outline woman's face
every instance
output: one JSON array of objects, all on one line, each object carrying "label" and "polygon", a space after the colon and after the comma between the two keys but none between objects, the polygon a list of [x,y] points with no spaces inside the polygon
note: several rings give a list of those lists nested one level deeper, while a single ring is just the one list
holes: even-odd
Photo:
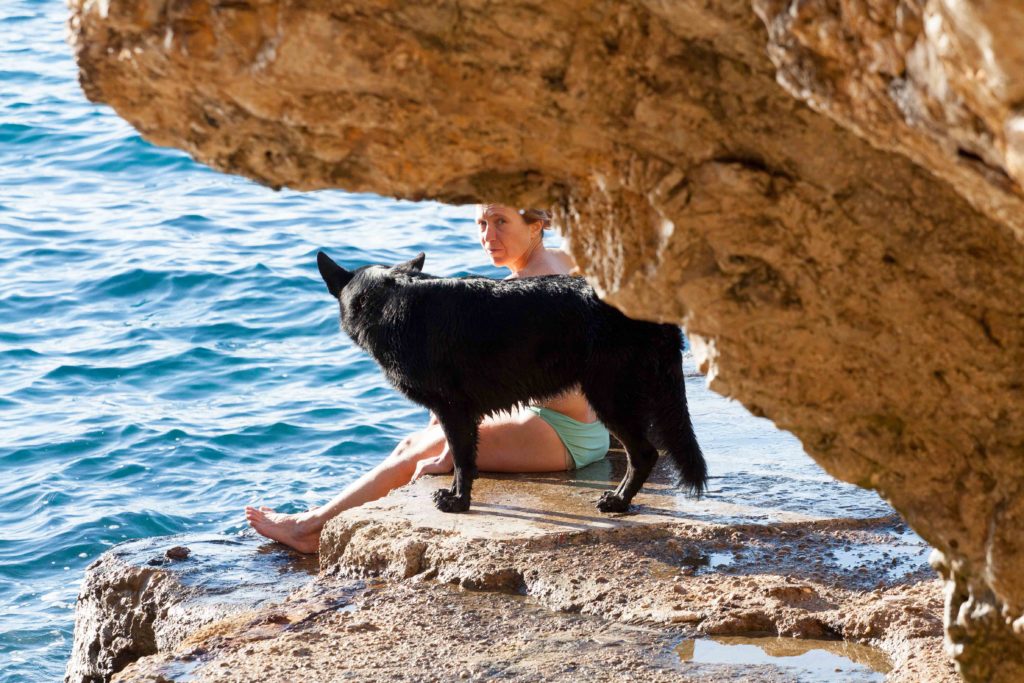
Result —
[{"label": "woman's face", "polygon": [[501,205],[488,204],[477,206],[476,221],[481,245],[495,266],[510,267],[515,264],[528,252],[535,242],[541,229],[539,222],[532,225],[527,224],[517,210]]}]

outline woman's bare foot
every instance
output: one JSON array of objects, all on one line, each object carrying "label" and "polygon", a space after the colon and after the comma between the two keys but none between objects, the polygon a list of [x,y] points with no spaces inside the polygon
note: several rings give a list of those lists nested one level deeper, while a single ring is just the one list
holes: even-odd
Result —
[{"label": "woman's bare foot", "polygon": [[245,510],[246,518],[251,527],[261,535],[289,546],[302,553],[317,553],[319,548],[319,542],[322,526],[303,518],[303,515],[278,513],[266,506],[258,507],[247,506]]}]

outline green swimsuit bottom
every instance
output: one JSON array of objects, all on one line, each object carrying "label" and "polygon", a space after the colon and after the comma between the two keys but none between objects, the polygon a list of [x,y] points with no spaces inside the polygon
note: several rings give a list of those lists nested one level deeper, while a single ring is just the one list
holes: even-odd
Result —
[{"label": "green swimsuit bottom", "polygon": [[610,443],[609,432],[599,420],[589,423],[579,421],[553,410],[541,406],[529,405],[527,407],[553,428],[571,456],[576,470],[604,458],[608,451]]}]

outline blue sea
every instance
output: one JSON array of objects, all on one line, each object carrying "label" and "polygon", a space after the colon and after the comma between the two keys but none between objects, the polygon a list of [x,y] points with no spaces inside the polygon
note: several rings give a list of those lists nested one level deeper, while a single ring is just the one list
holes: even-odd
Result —
[{"label": "blue sea", "polygon": [[[111,546],[126,539],[186,532],[246,533],[242,507],[256,502],[295,511],[323,501],[385,456],[402,436],[426,423],[426,413],[389,388],[372,362],[339,333],[335,309],[317,273],[314,253],[323,248],[344,264],[396,263],[424,250],[429,273],[501,276],[476,245],[472,208],[402,202],[363,193],[276,191],[204,168],[179,151],[152,146],[108,108],[88,103],[78,87],[75,63],[64,39],[66,11],[63,0],[4,0],[0,7],[0,682],[60,680],[70,648],[75,600],[85,567]],[[797,440],[704,388],[702,377],[688,380],[692,414],[713,473],[712,495],[754,507],[868,517],[892,512],[876,495],[833,481],[804,454]]]}]

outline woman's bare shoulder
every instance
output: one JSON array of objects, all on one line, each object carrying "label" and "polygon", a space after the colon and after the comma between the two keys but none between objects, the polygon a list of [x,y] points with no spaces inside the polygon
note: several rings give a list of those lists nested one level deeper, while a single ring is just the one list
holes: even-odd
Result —
[{"label": "woman's bare shoulder", "polygon": [[515,279],[519,277],[525,277],[549,275],[564,275],[571,274],[576,267],[575,262],[571,255],[561,249],[545,248],[542,257],[532,259],[529,267],[518,273],[509,275],[504,279]]},{"label": "woman's bare shoulder", "polygon": [[551,274],[568,274],[576,268],[576,264],[572,256],[566,252],[560,249],[547,249],[546,251],[551,258],[553,269]]},{"label": "woman's bare shoulder", "polygon": [[567,269],[571,270],[577,267],[577,265],[571,254],[561,249],[554,249],[553,251],[557,258],[559,258]]}]

